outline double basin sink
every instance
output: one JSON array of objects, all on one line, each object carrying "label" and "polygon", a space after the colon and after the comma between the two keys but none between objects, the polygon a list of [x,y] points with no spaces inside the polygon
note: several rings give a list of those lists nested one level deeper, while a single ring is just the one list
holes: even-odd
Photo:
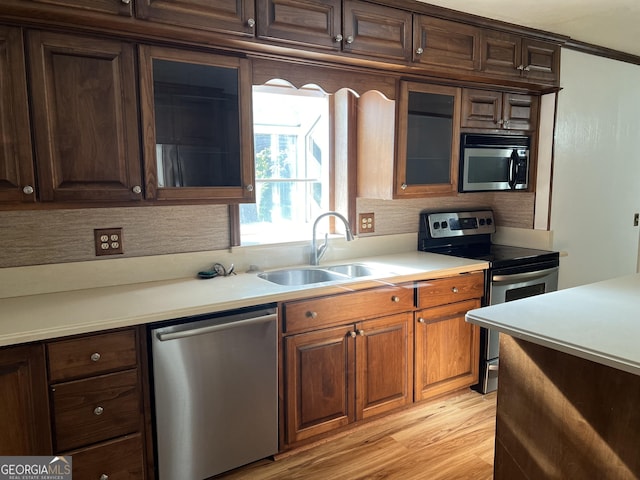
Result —
[{"label": "double basin sink", "polygon": [[258,277],[280,285],[295,286],[312,284],[324,282],[338,281],[369,276],[380,273],[380,271],[363,264],[354,263],[352,264],[347,264],[323,267],[304,267],[284,269],[260,273]]}]

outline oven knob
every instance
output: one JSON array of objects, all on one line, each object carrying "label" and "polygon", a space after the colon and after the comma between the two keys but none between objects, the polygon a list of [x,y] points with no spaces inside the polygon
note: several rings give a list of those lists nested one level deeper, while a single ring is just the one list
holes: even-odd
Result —
[{"label": "oven knob", "polygon": [[433,227],[435,229],[439,229],[440,227],[440,222],[434,222]]},{"label": "oven knob", "polygon": [[481,226],[485,225],[485,219],[481,218],[479,219],[479,223]]},{"label": "oven knob", "polygon": [[442,221],[444,222],[441,222],[441,225],[443,229],[447,229],[448,227],[448,225],[446,221]]},{"label": "oven knob", "polygon": [[492,220],[491,218],[487,218],[486,221],[487,225],[491,225],[492,224]]}]

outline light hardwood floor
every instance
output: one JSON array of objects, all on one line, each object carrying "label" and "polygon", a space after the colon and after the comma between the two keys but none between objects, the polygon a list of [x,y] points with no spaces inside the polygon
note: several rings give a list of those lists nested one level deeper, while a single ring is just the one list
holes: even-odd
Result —
[{"label": "light hardwood floor", "polygon": [[356,428],[346,433],[284,455],[274,461],[263,460],[215,478],[229,480],[281,480],[285,479],[320,480],[396,479],[401,480],[488,480],[492,478],[494,448],[496,396],[495,392],[484,396],[470,391],[459,395],[416,406]]}]

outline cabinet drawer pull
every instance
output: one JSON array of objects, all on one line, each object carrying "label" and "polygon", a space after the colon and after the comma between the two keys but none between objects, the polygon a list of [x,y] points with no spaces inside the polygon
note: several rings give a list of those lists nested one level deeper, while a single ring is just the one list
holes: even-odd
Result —
[{"label": "cabinet drawer pull", "polygon": [[253,28],[254,27],[256,23],[255,19],[251,18],[250,17],[247,21],[247,25],[251,28]]},{"label": "cabinet drawer pull", "polygon": [[355,338],[357,335],[357,333],[355,331],[351,331],[350,333],[349,331],[349,335],[351,338]]},{"label": "cabinet drawer pull", "polygon": [[131,0],[121,0],[121,3],[127,5],[129,5],[131,2]]},{"label": "cabinet drawer pull", "polygon": [[346,37],[346,43],[349,44],[353,43],[354,39],[354,37],[350,35]]},{"label": "cabinet drawer pull", "polygon": [[423,323],[423,324],[425,323],[425,319],[421,317],[419,317],[418,320],[419,323]]},{"label": "cabinet drawer pull", "polygon": [[313,319],[317,318],[318,315],[317,312],[313,311],[307,311],[306,313],[306,317],[309,318]]},{"label": "cabinet drawer pull", "polygon": [[29,195],[34,193],[34,189],[31,185],[27,185],[23,187],[23,193]]},{"label": "cabinet drawer pull", "polygon": [[99,478],[99,480],[109,480],[109,476],[106,474],[101,474]]},{"label": "cabinet drawer pull", "polygon": [[101,406],[97,406],[93,411],[96,416],[100,416],[104,411],[104,408]]},{"label": "cabinet drawer pull", "polygon": [[424,53],[424,49],[422,47],[418,47],[416,50],[416,54],[418,55],[422,55]]},{"label": "cabinet drawer pull", "polygon": [[340,34],[339,34],[335,36],[334,40],[337,44],[337,42],[341,42],[343,40],[343,36]]},{"label": "cabinet drawer pull", "polygon": [[457,293],[459,292],[458,288],[454,286],[453,288],[452,286],[452,291],[453,293]]},{"label": "cabinet drawer pull", "polygon": [[364,330],[358,330],[358,335],[363,336],[365,336],[365,334]]},{"label": "cabinet drawer pull", "polygon": [[101,354],[97,352],[94,352],[90,357],[91,361],[96,362],[97,362],[100,360],[101,356]]},{"label": "cabinet drawer pull", "polygon": [[135,194],[140,194],[142,192],[142,188],[139,186],[137,185],[132,188],[132,192]]},{"label": "cabinet drawer pull", "polygon": [[394,296],[391,297],[392,302],[397,303],[401,302],[399,297],[394,295]]}]

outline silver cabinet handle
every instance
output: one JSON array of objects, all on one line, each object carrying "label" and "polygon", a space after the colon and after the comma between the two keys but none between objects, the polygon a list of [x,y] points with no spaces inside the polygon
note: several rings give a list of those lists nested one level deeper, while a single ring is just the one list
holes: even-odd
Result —
[{"label": "silver cabinet handle", "polygon": [[518,66],[517,69],[518,70],[522,71],[523,69],[524,71],[524,64],[523,66],[522,64]]},{"label": "silver cabinet handle", "polygon": [[355,331],[351,331],[350,333],[349,331],[349,335],[351,338],[355,338],[357,335],[357,333]]},{"label": "silver cabinet handle", "polygon": [[247,21],[247,25],[251,28],[253,28],[254,27],[256,23],[255,19],[251,18],[250,17]]},{"label": "silver cabinet handle", "polygon": [[454,294],[459,292],[458,288],[454,286],[451,290],[452,290],[452,294],[453,292]]},{"label": "silver cabinet handle", "polygon": [[101,474],[101,477],[100,475],[99,480],[109,480],[109,476],[106,474]]},{"label": "silver cabinet handle", "polygon": [[127,5],[129,5],[131,2],[131,0],[121,0],[121,3]]},{"label": "silver cabinet handle", "polygon": [[397,303],[401,302],[399,297],[394,295],[394,296],[391,297],[392,302]]},{"label": "silver cabinet handle", "polygon": [[531,66],[530,65],[526,65],[528,66],[524,67],[524,71],[528,71],[527,72],[531,70]]},{"label": "silver cabinet handle", "polygon": [[102,406],[98,406],[94,409],[93,413],[97,416],[99,416],[104,412],[104,408]]},{"label": "silver cabinet handle", "polygon": [[254,190],[254,186],[252,184],[248,184],[246,187],[246,190],[250,192],[252,192]]},{"label": "silver cabinet handle", "polygon": [[94,352],[90,357],[91,361],[96,362],[97,362],[100,360],[101,356],[101,354],[97,352]]},{"label": "silver cabinet handle", "polygon": [[337,44],[337,42],[341,42],[343,40],[343,36],[341,34],[337,34],[334,38],[334,40]]},{"label": "silver cabinet handle", "polygon": [[27,185],[23,187],[23,193],[29,195],[34,193],[34,189],[31,185]]},{"label": "silver cabinet handle", "polygon": [[142,191],[141,187],[138,185],[137,185],[132,188],[133,193],[138,194],[140,194]]},{"label": "silver cabinet handle", "polygon": [[422,55],[424,53],[424,49],[422,47],[418,47],[416,50],[416,54],[418,55]]},{"label": "silver cabinet handle", "polygon": [[307,311],[305,315],[308,318],[314,319],[317,318],[317,312],[313,311]]},{"label": "silver cabinet handle", "polygon": [[418,318],[418,322],[424,324],[426,322],[424,318],[420,317]]},{"label": "silver cabinet handle", "polygon": [[354,39],[354,37],[350,35],[346,37],[346,43],[349,44],[353,43]]},{"label": "silver cabinet handle", "polygon": [[407,190],[405,189],[409,186],[405,183],[404,183],[402,184],[401,185],[401,189],[403,190]]},{"label": "silver cabinet handle", "polygon": [[359,334],[357,335],[364,336],[365,334],[364,330],[359,329],[357,333]]}]

